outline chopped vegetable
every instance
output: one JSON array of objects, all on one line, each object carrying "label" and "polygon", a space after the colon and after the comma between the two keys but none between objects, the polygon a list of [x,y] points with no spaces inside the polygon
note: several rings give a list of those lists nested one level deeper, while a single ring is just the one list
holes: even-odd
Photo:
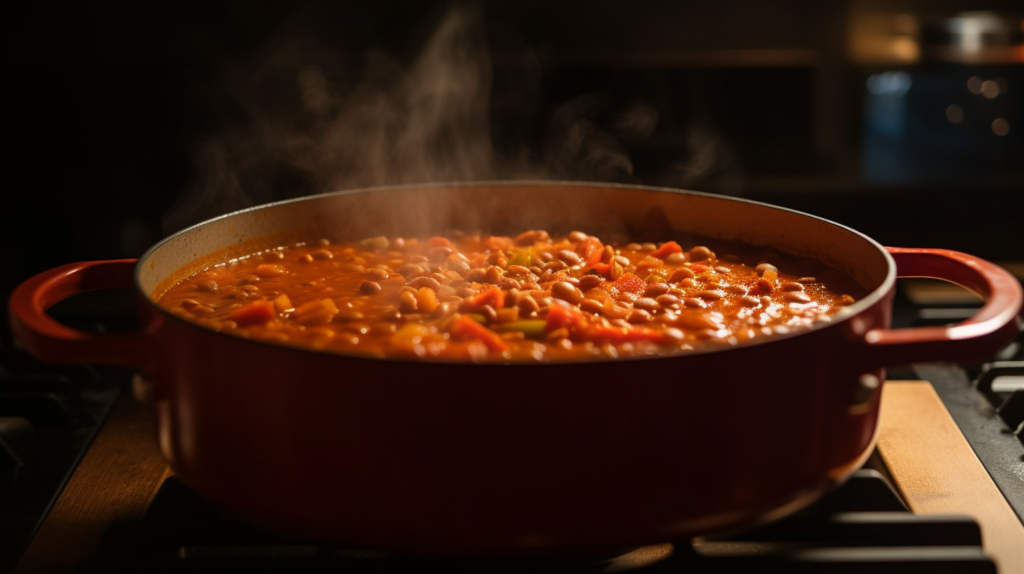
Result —
[{"label": "chopped vegetable", "polygon": [[505,294],[503,290],[495,285],[475,295],[465,298],[460,305],[460,310],[466,312],[475,310],[485,305],[489,305],[495,309],[499,309],[505,307]]},{"label": "chopped vegetable", "polygon": [[650,256],[659,258],[663,258],[673,253],[681,253],[684,251],[678,243],[674,241],[668,241],[656,250],[650,253]]},{"label": "chopped vegetable", "polygon": [[456,339],[467,340],[478,340],[482,342],[492,351],[504,351],[509,349],[508,345],[498,334],[482,325],[466,315],[463,315],[454,320],[449,329],[450,334]]},{"label": "chopped vegetable", "polygon": [[579,309],[573,306],[569,306],[558,304],[552,304],[547,314],[545,330],[550,332],[562,328],[572,330],[585,323],[585,319]]},{"label": "chopped vegetable", "polygon": [[228,319],[234,321],[240,326],[249,326],[259,324],[264,324],[277,317],[273,304],[268,301],[255,301],[235,311],[228,316]]},{"label": "chopped vegetable", "polygon": [[499,324],[494,329],[500,332],[520,332],[529,337],[542,337],[545,333],[548,322],[544,320],[522,320]]}]

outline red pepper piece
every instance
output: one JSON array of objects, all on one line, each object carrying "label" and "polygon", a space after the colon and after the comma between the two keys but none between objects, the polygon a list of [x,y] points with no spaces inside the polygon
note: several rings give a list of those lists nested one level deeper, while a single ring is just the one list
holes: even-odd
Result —
[{"label": "red pepper piece", "polygon": [[498,286],[492,286],[477,294],[464,299],[460,305],[460,310],[466,312],[475,310],[485,305],[490,305],[496,310],[504,307],[505,303],[505,293]]},{"label": "red pepper piece", "polygon": [[699,274],[706,272],[709,268],[708,266],[700,264],[693,264],[689,267],[694,273]]},{"label": "red pepper piece", "polygon": [[654,251],[649,254],[652,256],[658,258],[663,258],[673,253],[682,253],[683,251],[682,247],[675,241],[669,241]]},{"label": "red pepper piece", "polygon": [[449,330],[450,334],[455,338],[464,340],[471,339],[479,340],[485,344],[491,351],[504,351],[509,349],[508,345],[498,334],[478,323],[467,315],[463,315],[454,320]]},{"label": "red pepper piece", "polygon": [[246,306],[239,309],[230,314],[227,318],[235,322],[240,326],[247,326],[266,323],[277,317],[273,304],[269,301],[256,301]]},{"label": "red pepper piece", "polygon": [[578,309],[574,307],[570,307],[559,304],[552,304],[550,307],[546,317],[547,323],[545,329],[547,333],[561,328],[565,328],[572,331],[579,327],[584,321],[584,317]]}]

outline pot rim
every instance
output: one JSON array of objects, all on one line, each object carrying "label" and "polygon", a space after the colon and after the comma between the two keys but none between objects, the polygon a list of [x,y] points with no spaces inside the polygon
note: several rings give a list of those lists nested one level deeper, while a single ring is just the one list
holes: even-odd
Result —
[{"label": "pot rim", "polygon": [[[563,180],[531,180],[486,180],[400,184],[341,190],[293,198],[252,206],[217,216],[189,226],[166,237],[147,249],[138,259],[133,272],[133,286],[148,305],[165,317],[205,331],[243,340],[256,344],[308,353],[377,362],[404,363],[423,365],[444,365],[524,367],[545,367],[607,361],[626,362],[677,359],[776,343],[789,339],[813,334],[824,329],[841,325],[878,303],[894,286],[897,274],[895,260],[882,245],[864,233],[828,219],[789,208],[754,200],[713,193],[665,187],[630,184]],[[866,296],[830,316],[829,322],[820,322],[794,332],[773,335],[765,339],[736,346],[717,346],[681,353],[624,358],[591,358],[580,360],[554,361],[491,361],[471,362],[432,358],[428,359],[374,356],[314,349],[308,347],[246,338],[213,330],[170,313],[158,304],[141,286],[141,271],[145,262],[166,244],[212,222],[284,205],[328,197],[416,189],[485,186],[583,186],[630,190],[638,190],[699,196],[754,205],[814,219],[853,234],[869,243],[886,261],[887,271],[884,280]]]}]

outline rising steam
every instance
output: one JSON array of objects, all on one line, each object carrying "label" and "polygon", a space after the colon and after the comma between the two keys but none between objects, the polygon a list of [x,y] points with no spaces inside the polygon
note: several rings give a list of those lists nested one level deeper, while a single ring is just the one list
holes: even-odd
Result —
[{"label": "rising steam", "polygon": [[[553,114],[540,143],[502,141],[496,148],[491,122],[493,71],[481,9],[459,5],[445,14],[414,59],[406,65],[382,52],[365,53],[359,74],[353,72],[344,55],[324,48],[303,34],[301,20],[286,28],[272,50],[252,63],[227,66],[216,92],[221,99],[222,125],[195,150],[195,178],[179,202],[164,219],[167,233],[225,212],[275,200],[337,190],[390,184],[501,179],[541,178],[633,182],[633,164],[623,144],[648,138],[658,122],[658,114],[651,106],[636,104],[620,114],[604,130],[593,119],[608,106],[602,95],[583,95],[564,104]],[[522,75],[539,83],[540,72],[532,71]],[[524,86],[522,92],[539,94],[539,86]],[[699,160],[684,170],[704,169]]]}]

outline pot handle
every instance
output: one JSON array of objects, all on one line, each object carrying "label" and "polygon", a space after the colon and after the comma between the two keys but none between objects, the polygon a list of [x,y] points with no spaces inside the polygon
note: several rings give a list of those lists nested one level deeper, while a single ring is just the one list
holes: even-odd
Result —
[{"label": "pot handle", "polygon": [[974,316],[960,323],[948,326],[899,329],[873,329],[866,332],[863,337],[870,350],[867,354],[872,367],[879,367],[922,362],[956,362],[985,359],[1010,342],[1021,330],[1020,312],[1024,298],[1020,284],[1013,275],[995,264],[965,253],[941,249],[903,248],[885,247],[895,260],[898,277],[925,277],[941,279],[960,285],[982,296],[986,301]]},{"label": "pot handle", "polygon": [[71,328],[53,319],[45,310],[73,295],[101,289],[134,288],[133,273],[136,259],[72,263],[40,273],[20,284],[11,295],[9,306],[10,325],[15,338],[35,357],[45,362],[56,364],[73,364],[90,363],[133,368],[139,368],[144,364],[149,353],[146,337],[141,333],[94,334]]}]

